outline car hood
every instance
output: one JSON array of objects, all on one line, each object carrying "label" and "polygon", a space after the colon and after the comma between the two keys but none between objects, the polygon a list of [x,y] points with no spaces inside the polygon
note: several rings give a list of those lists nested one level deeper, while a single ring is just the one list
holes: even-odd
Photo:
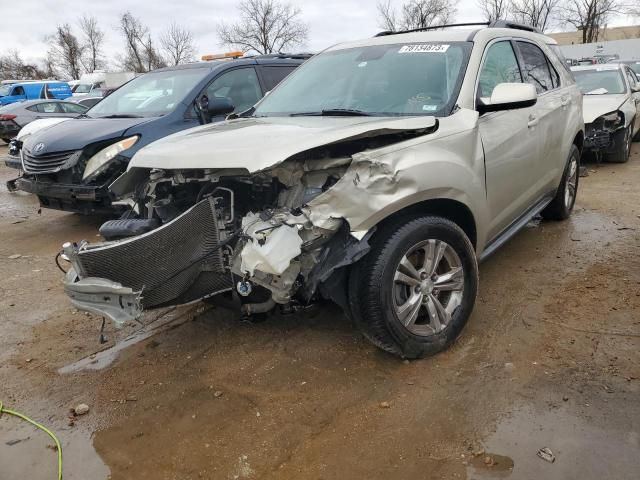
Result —
[{"label": "car hood", "polygon": [[140,124],[153,120],[152,118],[126,118],[122,119],[90,118],[74,118],[69,121],[57,124],[29,136],[24,143],[24,148],[28,151],[32,151],[34,146],[40,143],[44,145],[37,154],[42,155],[54,152],[64,151],[79,150],[90,144],[115,138],[122,137],[129,129]]},{"label": "car hood", "polygon": [[601,95],[583,95],[583,113],[585,125],[591,123],[600,116],[610,112],[615,111],[624,103],[627,98],[627,94],[605,94]]},{"label": "car hood", "polygon": [[171,135],[146,146],[134,155],[129,167],[164,169],[242,168],[252,172],[263,170],[283,161],[298,153],[333,143],[381,135],[432,129],[438,123],[434,117],[281,117],[247,118],[228,121],[198,127]]},{"label": "car hood", "polygon": [[21,141],[25,140],[26,137],[32,134],[44,129],[63,122],[73,120],[67,117],[60,117],[56,118],[51,118],[34,120],[23,127],[18,134],[16,138]]}]

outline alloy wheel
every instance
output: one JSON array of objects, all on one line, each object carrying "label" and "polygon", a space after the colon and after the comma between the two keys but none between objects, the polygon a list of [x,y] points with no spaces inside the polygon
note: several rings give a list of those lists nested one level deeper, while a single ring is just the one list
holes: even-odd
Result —
[{"label": "alloy wheel", "polygon": [[573,202],[575,201],[577,187],[578,177],[578,162],[576,158],[572,156],[567,175],[565,189],[565,205],[569,210],[573,206]]},{"label": "alloy wheel", "polygon": [[431,336],[444,330],[451,320],[452,315],[462,302],[464,291],[464,270],[459,256],[449,244],[441,240],[429,239],[414,245],[402,257],[394,273],[393,295],[394,312],[401,324],[413,334],[421,336]]}]

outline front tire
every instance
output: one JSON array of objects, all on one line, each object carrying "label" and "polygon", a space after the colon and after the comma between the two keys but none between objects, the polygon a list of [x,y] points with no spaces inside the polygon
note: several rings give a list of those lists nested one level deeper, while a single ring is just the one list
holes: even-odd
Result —
[{"label": "front tire", "polygon": [[572,145],[567,163],[559,186],[555,196],[551,202],[542,212],[543,218],[554,220],[565,220],[570,216],[575,204],[579,182],[579,168],[580,152],[576,146]]},{"label": "front tire", "polygon": [[605,161],[611,163],[626,163],[629,159],[632,142],[632,127],[631,124],[628,128],[616,133],[615,141],[616,147],[612,153],[606,154]]},{"label": "front tire", "polygon": [[380,229],[372,240],[370,252],[352,268],[349,280],[349,301],[354,320],[366,338],[381,349],[404,358],[419,358],[439,352],[445,349],[457,338],[472,312],[477,292],[478,280],[477,260],[472,244],[460,227],[447,219],[433,216],[408,217]]}]

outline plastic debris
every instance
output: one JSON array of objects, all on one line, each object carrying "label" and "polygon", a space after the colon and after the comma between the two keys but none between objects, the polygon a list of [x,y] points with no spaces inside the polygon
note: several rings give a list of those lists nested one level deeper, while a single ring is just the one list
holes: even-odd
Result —
[{"label": "plastic debris", "polygon": [[554,463],[556,458],[552,451],[547,447],[544,447],[537,451],[537,456],[546,461],[550,463]]}]

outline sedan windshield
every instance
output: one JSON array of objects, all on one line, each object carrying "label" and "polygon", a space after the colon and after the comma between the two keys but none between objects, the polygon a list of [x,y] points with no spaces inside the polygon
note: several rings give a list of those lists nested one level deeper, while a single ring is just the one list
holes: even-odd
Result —
[{"label": "sedan windshield", "polygon": [[582,93],[586,95],[613,94],[620,94],[625,93],[626,89],[625,83],[621,73],[618,69],[603,69],[596,68],[584,70],[575,70],[572,72],[577,83]]},{"label": "sedan windshield", "polygon": [[90,117],[155,117],[164,115],[172,111],[205,76],[210,72],[210,68],[186,68],[188,69],[153,72],[142,75],[134,79],[112,93],[87,112]]},{"label": "sedan windshield", "polygon": [[434,43],[381,45],[353,48],[324,53],[310,60],[292,74],[256,107],[255,116],[350,115],[392,116],[421,115],[445,116],[450,114],[460,86],[470,47],[467,42],[454,42],[449,44]]}]

